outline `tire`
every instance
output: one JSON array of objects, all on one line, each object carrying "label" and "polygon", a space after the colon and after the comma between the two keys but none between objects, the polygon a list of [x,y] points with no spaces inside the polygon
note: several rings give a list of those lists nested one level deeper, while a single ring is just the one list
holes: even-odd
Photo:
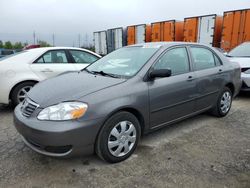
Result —
[{"label": "tire", "polygon": [[103,160],[111,163],[115,163],[123,161],[130,157],[136,148],[141,135],[141,129],[140,124],[137,118],[132,114],[128,112],[118,112],[108,119],[104,124],[98,136],[95,146],[95,150],[97,155]]},{"label": "tire", "polygon": [[21,94],[23,97],[35,84],[35,82],[28,81],[26,82],[21,83],[16,86],[15,87],[12,92],[11,94],[11,98],[12,104],[13,106],[17,106],[24,98],[20,98]]},{"label": "tire", "polygon": [[[233,96],[232,95],[232,91],[227,87],[225,87],[220,94],[217,100],[217,102],[215,106],[212,110],[212,114],[215,116],[219,117],[223,117],[227,115],[231,108],[232,100]],[[226,103],[222,104],[223,99]]]}]

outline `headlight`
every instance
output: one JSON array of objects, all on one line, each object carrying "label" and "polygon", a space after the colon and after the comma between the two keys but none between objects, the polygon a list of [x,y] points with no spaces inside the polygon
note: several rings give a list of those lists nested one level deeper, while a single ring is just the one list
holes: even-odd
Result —
[{"label": "headlight", "polygon": [[81,117],[86,113],[87,109],[87,104],[79,102],[66,102],[62,103],[48,107],[44,109],[38,114],[37,118],[40,120],[48,120],[59,121],[68,120],[77,119]]}]

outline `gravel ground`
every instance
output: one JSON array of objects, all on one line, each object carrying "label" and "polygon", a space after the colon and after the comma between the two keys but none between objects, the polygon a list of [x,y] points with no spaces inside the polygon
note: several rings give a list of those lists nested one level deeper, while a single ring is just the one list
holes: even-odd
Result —
[{"label": "gravel ground", "polygon": [[100,160],[95,156],[67,159],[56,159],[40,155],[32,151],[24,145],[20,137],[13,126],[13,108],[0,106],[0,187],[100,187],[170,187],[215,187],[250,188],[250,94],[245,94],[240,96],[233,102],[233,106],[228,116],[224,118],[217,118],[204,114],[198,116],[159,130],[143,137],[135,153],[127,161],[117,164],[108,164]]}]

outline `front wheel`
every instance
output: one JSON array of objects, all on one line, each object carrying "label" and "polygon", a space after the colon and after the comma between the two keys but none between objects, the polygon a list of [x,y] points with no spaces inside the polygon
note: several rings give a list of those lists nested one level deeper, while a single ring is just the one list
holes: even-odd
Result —
[{"label": "front wheel", "polygon": [[233,98],[231,90],[229,88],[225,87],[219,96],[217,102],[216,106],[212,109],[212,114],[218,117],[223,117],[227,115],[230,110],[232,102],[232,98]]},{"label": "front wheel", "polygon": [[99,134],[96,143],[96,152],[99,157],[104,160],[108,162],[114,163],[122,161],[128,158],[135,150],[139,140],[141,133],[140,123],[134,115],[128,112],[120,112],[117,113],[107,120]]},{"label": "front wheel", "polygon": [[11,96],[11,100],[13,105],[16,106],[20,103],[25,99],[26,95],[31,89],[35,84],[36,83],[32,82],[28,81],[29,82],[24,82],[16,86],[13,90]]}]

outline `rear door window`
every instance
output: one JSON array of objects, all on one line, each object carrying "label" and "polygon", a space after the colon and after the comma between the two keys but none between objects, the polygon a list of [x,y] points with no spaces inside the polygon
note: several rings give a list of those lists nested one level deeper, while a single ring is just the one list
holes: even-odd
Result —
[{"label": "rear door window", "polygon": [[67,57],[65,51],[63,50],[55,50],[47,52],[42,56],[42,57],[37,60],[37,63],[51,63],[55,64],[60,63],[68,63]]},{"label": "rear door window", "polygon": [[215,62],[215,55],[209,50],[205,48],[199,47],[190,47],[191,54],[193,59],[194,67],[195,70],[201,70],[215,67],[218,62]]}]

